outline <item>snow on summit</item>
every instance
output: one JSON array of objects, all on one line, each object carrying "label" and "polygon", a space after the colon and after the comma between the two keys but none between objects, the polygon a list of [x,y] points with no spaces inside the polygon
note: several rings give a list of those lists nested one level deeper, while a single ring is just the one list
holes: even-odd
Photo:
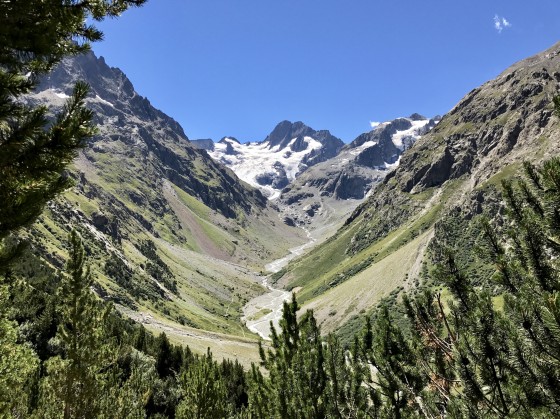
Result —
[{"label": "snow on summit", "polygon": [[376,124],[371,131],[362,134],[349,144],[345,145],[341,140],[331,135],[328,130],[316,131],[300,122],[281,121],[263,142],[241,143],[232,137],[225,137],[217,143],[207,140],[198,140],[213,159],[229,167],[240,179],[257,188],[271,200],[278,198],[284,189],[309,167],[336,157],[332,162],[337,167],[341,164],[353,164],[378,170],[386,171],[397,166],[402,152],[409,148],[419,137],[427,132],[437,123],[438,119],[428,119],[418,114],[414,114],[409,117]]},{"label": "snow on summit", "polygon": [[259,189],[270,199],[274,199],[278,197],[282,188],[295,179],[298,173],[308,166],[301,161],[311,152],[321,149],[324,145],[310,136],[304,136],[303,141],[306,145],[304,149],[299,151],[293,151],[291,148],[298,138],[293,138],[288,144],[288,146],[281,149],[279,144],[269,149],[269,142],[241,144],[227,137],[214,145],[214,150],[209,152],[211,157],[231,168],[240,179]]},{"label": "snow on summit", "polygon": [[420,120],[411,120],[411,127],[407,129],[403,130],[397,130],[392,136],[393,144],[397,147],[402,151],[406,148],[403,140],[408,138],[414,141],[420,137],[424,132],[424,128],[430,121],[427,119],[422,119]]}]

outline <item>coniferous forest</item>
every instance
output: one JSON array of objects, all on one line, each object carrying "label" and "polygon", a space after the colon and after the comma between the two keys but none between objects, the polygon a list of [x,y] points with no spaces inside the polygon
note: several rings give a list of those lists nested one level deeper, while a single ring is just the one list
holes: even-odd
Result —
[{"label": "coniferous forest", "polygon": [[61,270],[52,267],[39,258],[21,233],[37,219],[48,202],[72,185],[65,170],[95,130],[92,112],[83,105],[89,87],[79,82],[64,108],[53,116],[46,107],[29,105],[21,99],[64,57],[83,53],[103,35],[89,22],[117,16],[131,7],[141,6],[144,0],[62,1],[61,0],[0,1],[0,417],[30,418],[231,418],[495,418],[560,418],[560,158],[550,158],[538,165],[524,163],[524,177],[501,181],[501,211],[477,218],[476,253],[489,269],[482,274],[465,269],[461,251],[443,227],[430,248],[431,263],[420,286],[397,299],[383,301],[372,315],[365,316],[363,329],[344,339],[334,333],[324,337],[312,312],[301,313],[295,296],[284,308],[279,332],[273,329],[271,344],[260,344],[260,363],[248,369],[235,360],[216,360],[210,351],[202,355],[172,343],[165,334],[156,335],[116,311],[111,302],[103,301],[95,292],[95,276],[88,267],[88,242],[73,230],[67,241],[68,260]]}]

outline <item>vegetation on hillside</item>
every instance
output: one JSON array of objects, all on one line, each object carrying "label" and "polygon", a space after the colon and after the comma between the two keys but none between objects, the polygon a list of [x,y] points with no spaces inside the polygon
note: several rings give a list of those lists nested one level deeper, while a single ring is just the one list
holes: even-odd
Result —
[{"label": "vegetation on hillside", "polygon": [[261,348],[261,365],[246,371],[234,361],[215,362],[210,353],[200,356],[170,344],[165,335],[154,337],[141,326],[125,321],[90,292],[91,276],[85,265],[84,248],[77,233],[70,237],[70,257],[64,272],[33,279],[5,277],[12,280],[3,286],[12,302],[10,311],[3,304],[0,406],[4,415],[22,417],[258,417],[298,418],[350,417],[553,417],[560,414],[560,324],[558,258],[560,251],[560,159],[547,160],[540,169],[525,163],[526,179],[502,182],[507,211],[501,220],[480,222],[479,252],[495,265],[491,275],[484,279],[459,265],[454,253],[440,240],[434,255],[439,262],[430,275],[434,287],[416,295],[406,295],[402,304],[407,316],[397,321],[386,305],[382,305],[349,347],[344,347],[334,335],[323,338],[311,311],[298,317],[298,302],[285,303],[280,333],[273,333],[270,349]]},{"label": "vegetation on hillside", "polygon": [[[142,0],[64,2],[63,1],[0,2],[0,92],[0,200],[4,202],[0,214],[0,417],[71,418],[113,417],[118,418],[167,417],[190,418],[267,418],[560,417],[560,157],[548,160],[538,167],[525,162],[525,179],[501,181],[506,209],[504,216],[479,222],[479,255],[494,267],[484,271],[468,269],[471,259],[457,256],[457,249],[450,249],[443,234],[434,248],[435,269],[429,274],[431,287],[395,303],[405,315],[397,319],[384,303],[349,346],[343,346],[334,334],[324,339],[311,311],[298,316],[298,301],[285,302],[280,332],[273,331],[270,348],[260,347],[261,364],[246,372],[237,361],[216,362],[210,352],[197,356],[187,348],[172,345],[165,334],[155,337],[140,325],[122,318],[108,302],[101,301],[91,290],[95,282],[87,263],[88,244],[73,230],[68,240],[68,259],[64,268],[56,270],[17,244],[17,230],[33,221],[48,201],[68,185],[63,170],[92,129],[90,112],[83,108],[85,86],[79,85],[63,112],[49,124],[45,108],[30,108],[17,99],[33,88],[37,76],[49,70],[62,56],[80,52],[88,46],[75,40],[97,41],[102,34],[84,23],[87,15],[97,19],[117,14]],[[147,260],[147,270],[171,291],[176,291],[173,275],[150,241],[142,241],[138,248]],[[133,275],[117,257],[106,264],[104,269],[128,284]],[[40,21],[38,28],[28,23]]]}]

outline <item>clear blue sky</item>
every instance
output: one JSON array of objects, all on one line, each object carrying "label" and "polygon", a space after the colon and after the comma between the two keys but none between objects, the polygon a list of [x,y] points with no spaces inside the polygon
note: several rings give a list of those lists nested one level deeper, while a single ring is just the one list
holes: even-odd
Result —
[{"label": "clear blue sky", "polygon": [[141,8],[127,11],[120,18],[103,22],[99,26],[105,33],[105,41],[94,45],[95,54],[104,56],[108,64],[123,69],[141,95],[148,97],[152,104],[180,122],[189,138],[212,138],[216,141],[227,135],[246,141],[262,141],[280,120],[301,120],[315,129],[327,129],[347,142],[369,129],[370,121],[384,121],[416,112],[429,116],[446,113],[469,91],[497,75],[514,62],[546,49],[560,40],[560,2],[556,0],[476,0],[457,2],[446,0],[384,0],[151,0]]}]

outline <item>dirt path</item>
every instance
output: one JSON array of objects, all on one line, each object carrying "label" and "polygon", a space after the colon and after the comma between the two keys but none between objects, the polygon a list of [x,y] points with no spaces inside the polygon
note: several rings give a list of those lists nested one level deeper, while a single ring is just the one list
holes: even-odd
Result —
[{"label": "dirt path", "polygon": [[257,342],[253,339],[200,330],[155,317],[151,313],[134,311],[121,305],[115,304],[118,311],[130,318],[143,325],[157,334],[164,332],[172,342],[188,345],[193,350],[200,353],[205,353],[208,347],[212,352],[212,354],[218,358],[236,358],[244,365],[248,367],[251,363],[259,361],[258,347]]}]

